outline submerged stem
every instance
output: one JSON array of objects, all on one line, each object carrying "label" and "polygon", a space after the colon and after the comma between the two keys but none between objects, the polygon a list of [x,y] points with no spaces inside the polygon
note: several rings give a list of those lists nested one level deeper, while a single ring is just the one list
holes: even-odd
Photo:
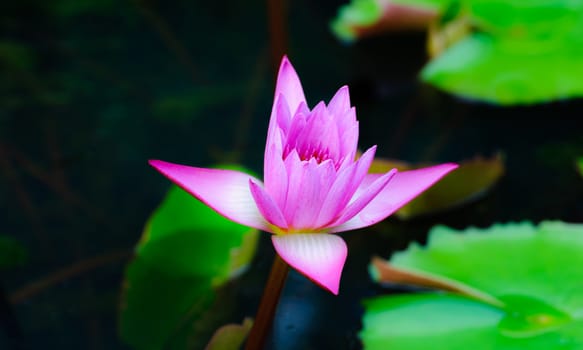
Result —
[{"label": "submerged stem", "polygon": [[256,316],[245,347],[246,350],[259,350],[263,348],[264,341],[272,325],[272,322],[279,299],[282,290],[290,267],[284,262],[280,256],[276,254],[267,283],[264,290]]}]

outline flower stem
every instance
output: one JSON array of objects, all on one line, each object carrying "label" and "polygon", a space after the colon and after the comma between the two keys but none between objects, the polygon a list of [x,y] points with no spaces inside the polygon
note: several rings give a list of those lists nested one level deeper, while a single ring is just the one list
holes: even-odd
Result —
[{"label": "flower stem", "polygon": [[264,290],[256,316],[244,350],[258,350],[262,349],[266,337],[272,326],[272,322],[279,299],[282,290],[290,267],[282,260],[280,256],[276,254],[267,283]]},{"label": "flower stem", "polygon": [[287,18],[288,0],[267,0],[268,25],[269,41],[271,52],[271,56],[274,72],[278,71],[279,64],[284,54],[286,54],[288,49],[287,38],[288,38],[287,31]]}]

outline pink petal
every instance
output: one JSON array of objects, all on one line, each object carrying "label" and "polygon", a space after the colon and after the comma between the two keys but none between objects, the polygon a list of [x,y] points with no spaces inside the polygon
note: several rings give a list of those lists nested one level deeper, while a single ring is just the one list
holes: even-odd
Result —
[{"label": "pink petal", "polygon": [[297,186],[300,195],[297,200],[292,220],[289,223],[290,227],[295,230],[311,229],[317,227],[316,220],[326,197],[328,189],[330,188],[335,170],[331,160],[327,160],[319,164],[313,159],[303,163],[302,171],[304,172],[301,183]]},{"label": "pink petal", "polygon": [[266,192],[270,195],[280,208],[283,208],[286,202],[288,185],[288,177],[285,165],[281,154],[281,150],[275,145],[268,145],[265,150],[264,171],[264,184]]},{"label": "pink petal", "polygon": [[280,150],[283,148],[283,142],[285,142],[283,135],[287,134],[291,123],[291,117],[287,102],[283,95],[278,95],[275,99],[269,124],[266,143],[266,150],[273,146]]},{"label": "pink petal", "polygon": [[250,178],[249,183],[250,189],[256,204],[259,210],[265,219],[270,223],[275,226],[283,229],[287,229],[287,224],[285,219],[280,209],[276,203],[270,195],[266,192],[264,188],[251,179]]},{"label": "pink petal", "polygon": [[349,220],[359,213],[366,206],[388,185],[392,178],[396,175],[397,171],[396,169],[392,169],[392,170],[378,178],[369,186],[358,195],[353,197],[353,201],[346,207],[342,214],[332,225],[337,226]]},{"label": "pink petal", "polygon": [[230,170],[199,168],[182,165],[156,160],[150,160],[149,164],[172,181],[220,214],[235,222],[262,230],[272,232],[271,228],[259,211],[249,188],[249,180],[260,181],[249,175],[241,172]]},{"label": "pink petal", "polygon": [[339,169],[342,169],[355,161],[357,151],[358,135],[358,125],[356,122],[356,125],[352,127],[350,131],[345,131],[339,138],[342,140],[340,153],[342,154],[341,163]]},{"label": "pink petal", "polygon": [[373,146],[364,153],[358,161],[343,169],[338,173],[335,180],[330,189],[319,213],[316,223],[317,227],[327,226],[341,214],[357,190],[358,186],[363,180],[374,158],[377,146]]},{"label": "pink petal", "polygon": [[316,228],[315,221],[326,196],[327,192],[330,187],[334,172],[334,166],[329,159],[319,164],[313,159],[309,161],[302,161],[294,148],[284,162],[288,176],[288,189],[285,203],[282,207],[282,212],[285,218],[289,228],[295,231],[310,230]]},{"label": "pink petal", "polygon": [[329,112],[333,117],[339,134],[342,141],[340,144],[341,149],[340,150],[341,157],[353,163],[357,147],[358,137],[358,123],[356,119],[356,115],[355,108],[350,106],[350,99],[348,86],[342,86],[337,92],[329,103],[327,108]]},{"label": "pink petal", "polygon": [[337,296],[342,271],[347,255],[347,247],[343,239],[338,236],[324,233],[317,234],[295,234],[273,235],[272,240],[274,246],[277,252],[284,261],[313,281]]},{"label": "pink petal", "polygon": [[292,117],[286,97],[281,94],[276,97],[275,105],[276,107],[276,117],[277,125],[285,134],[289,128],[291,121]]},{"label": "pink petal", "polygon": [[348,86],[342,86],[336,93],[331,100],[328,105],[328,109],[330,113],[338,117],[344,117],[347,111],[349,111],[351,107],[350,104],[350,100]]},{"label": "pink petal", "polygon": [[[320,101],[306,118],[305,124],[297,135],[294,145],[301,157],[306,160],[317,154],[323,155],[325,154],[324,158],[331,159],[336,163],[341,159],[340,148],[341,141],[339,136],[339,131],[333,117],[326,108],[324,103]],[[297,119],[300,117],[299,113],[296,118]],[[290,134],[290,141],[292,136]]]},{"label": "pink petal", "polygon": [[302,86],[299,78],[295,70],[286,55],[282,59],[279,70],[276,84],[275,97],[276,97],[280,94],[284,95],[287,102],[292,116],[296,111],[302,102],[307,105]]},{"label": "pink petal", "polygon": [[302,197],[302,188],[304,173],[305,173],[304,168],[308,165],[302,161],[294,148],[284,161],[285,168],[288,175],[287,191],[285,204],[282,209],[283,214],[290,226],[293,226],[293,219],[296,211],[301,203]]},{"label": "pink petal", "polygon": [[336,176],[332,184],[323,203],[315,223],[315,227],[325,227],[335,219],[345,207],[349,201],[351,194],[347,193],[347,189],[353,178],[357,167],[354,162],[352,165],[341,170]]},{"label": "pink petal", "polygon": [[297,74],[286,56],[284,56],[280,65],[276,85],[271,115],[268,128],[267,139],[267,147],[271,144],[274,135],[281,126],[286,133],[292,117],[295,115],[298,109],[303,110],[307,109],[307,105],[301,83]]},{"label": "pink petal", "polygon": [[308,107],[306,102],[301,102],[299,106],[296,111],[295,110],[294,116],[299,113],[300,113],[304,115],[308,115],[310,112],[310,111],[309,107]]},{"label": "pink petal", "polygon": [[287,132],[284,137],[284,150],[283,155],[285,159],[293,149],[296,149],[302,135],[306,127],[307,120],[305,115],[301,113],[297,113],[293,118],[288,131]]},{"label": "pink petal", "polygon": [[[372,225],[384,219],[400,208],[436,182],[448,173],[458,167],[458,164],[448,163],[435,166],[403,172],[398,172],[381,192],[365,207],[361,210],[359,214],[346,222],[330,229],[330,232],[340,232],[364,227]],[[366,186],[381,176],[380,174],[368,174],[362,186]]]},{"label": "pink petal", "polygon": [[350,194],[349,193],[350,199],[354,197],[353,195],[358,189],[361,185],[363,181],[366,177],[369,169],[374,159],[376,152],[377,146],[375,145],[365,151],[359,159],[355,163],[356,169],[354,177],[348,187]]}]

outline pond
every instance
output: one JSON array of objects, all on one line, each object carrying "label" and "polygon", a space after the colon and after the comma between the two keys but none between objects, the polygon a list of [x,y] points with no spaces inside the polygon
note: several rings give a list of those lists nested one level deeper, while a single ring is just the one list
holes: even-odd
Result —
[{"label": "pond", "polygon": [[[425,243],[430,229],[439,223],[459,230],[472,226],[486,228],[495,223],[553,220],[580,223],[583,219],[583,179],[575,167],[575,160],[583,156],[583,101],[578,98],[507,107],[452,95],[420,81],[418,74],[428,60],[425,48],[427,37],[424,31],[395,31],[346,45],[333,36],[329,24],[343,3],[338,1],[299,1],[278,3],[261,1],[196,2],[61,0],[50,2],[29,0],[4,4],[0,20],[3,36],[0,40],[0,181],[0,234],[11,238],[5,250],[8,262],[1,279],[0,347],[8,349],[134,349],[120,336],[119,315],[125,304],[122,290],[130,286],[124,276],[148,221],[169,190],[171,183],[148,165],[149,158],[202,167],[236,163],[261,177],[266,136],[273,98],[276,70],[285,52],[299,74],[310,108],[322,100],[328,102],[340,86],[348,85],[360,125],[359,150],[377,145],[377,157],[415,164],[461,163],[479,157],[502,160],[503,176],[479,196],[450,208],[409,218],[393,216],[373,226],[341,234],[349,249],[337,297],[293,270],[289,273],[266,345],[270,349],[360,349],[364,298],[410,290],[376,284],[368,273],[372,256],[385,258],[415,242]],[[218,288],[213,311],[200,322],[193,348],[202,348],[217,327],[255,315],[275,254],[269,235],[260,232],[257,251],[246,272]],[[152,274],[152,287],[164,281]],[[180,348],[169,342],[166,348]]]}]

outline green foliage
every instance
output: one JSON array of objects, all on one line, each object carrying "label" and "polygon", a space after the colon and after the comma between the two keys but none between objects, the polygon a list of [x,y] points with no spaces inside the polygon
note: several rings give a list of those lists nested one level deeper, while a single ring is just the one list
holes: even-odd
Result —
[{"label": "green foliage", "polygon": [[486,101],[505,105],[538,103],[550,100],[583,96],[583,82],[576,77],[583,75],[583,43],[582,39],[583,9],[583,1],[541,0],[527,2],[514,0],[472,0],[461,1],[463,10],[460,15],[469,18],[473,29],[467,36],[447,49],[428,64],[421,73],[422,79],[440,88],[466,98]]},{"label": "green foliage", "polygon": [[542,42],[534,40],[508,40],[485,34],[472,34],[449,48],[444,53],[433,60],[424,68],[421,74],[422,79],[443,89],[469,99],[477,99],[505,105],[535,103],[553,99],[563,99],[575,96],[583,96],[583,81],[577,77],[583,76],[583,47],[574,43],[554,41]]},{"label": "green foliage", "polygon": [[254,255],[258,232],[227,220],[179,188],[173,187],[160,206],[148,220],[143,236],[136,250],[136,257],[127,268],[120,319],[120,332],[123,339],[137,349],[186,348],[198,330],[211,327],[200,323],[205,321],[204,315],[212,304],[215,297],[215,289],[240,273],[247,265]]},{"label": "green foliage", "polygon": [[565,34],[577,29],[576,25],[580,24],[583,8],[583,1],[579,0],[532,0],[527,2],[519,0],[471,0],[469,1],[462,1],[476,24],[481,31],[492,33],[503,38],[524,38],[547,40],[563,40]]},{"label": "green foliage", "polygon": [[24,44],[16,41],[2,40],[0,43],[0,61],[3,65],[21,70],[30,70],[34,68],[36,64],[36,58],[35,54],[31,48]]},{"label": "green foliage", "polygon": [[[410,27],[412,23],[418,23],[414,18],[412,22],[410,18],[431,12],[436,11],[441,7],[443,2],[438,0],[405,0],[391,1],[369,0],[352,0],[349,4],[343,5],[338,11],[338,15],[330,24],[332,32],[341,40],[345,42],[350,43],[358,39],[366,33],[375,31],[368,31],[372,28],[387,23],[387,18],[398,19],[402,21],[396,26]],[[416,11],[420,8],[423,11]]]},{"label": "green foliage", "polygon": [[[495,225],[488,229],[468,229],[460,233],[445,227],[433,228],[426,248],[413,244],[405,251],[393,255],[389,264],[392,269],[448,285],[462,294],[467,291],[467,295],[459,295],[426,293],[414,295],[380,297],[366,302],[366,313],[361,337],[367,350],[388,347],[392,349],[421,349],[432,343],[432,349],[579,349],[583,344],[583,291],[580,287],[583,271],[580,267],[583,263],[583,225],[554,222],[544,222],[537,227],[529,223],[500,225]],[[386,282],[391,282],[378,266],[373,266],[374,275]]]},{"label": "green foliage", "polygon": [[431,349],[440,350],[465,350],[469,349],[484,350],[517,350],[521,349],[538,350],[547,350],[552,349],[571,350],[580,349],[583,344],[581,337],[583,330],[583,322],[579,320],[568,323],[559,330],[554,330],[531,336],[512,336],[503,334],[498,328],[501,321],[507,313],[493,306],[451,294],[418,294],[389,297],[381,297],[369,300],[365,303],[366,313],[363,320],[364,330],[360,333],[365,349],[426,350],[431,343]]},{"label": "green foliage", "polygon": [[456,1],[452,0],[394,0],[390,2],[392,2],[396,4],[409,6],[413,8],[422,8],[438,10],[442,10],[451,3]]},{"label": "green foliage", "polygon": [[28,258],[28,254],[25,248],[19,242],[12,238],[8,236],[4,236],[0,235],[0,270],[4,270],[19,266],[23,264]]},{"label": "green foliage", "polygon": [[206,350],[235,350],[240,348],[251,329],[253,324],[252,319],[245,319],[243,324],[230,324],[223,326],[216,331],[205,349]]},{"label": "green foliage", "polygon": [[[356,1],[342,8],[332,27],[334,32],[342,39],[352,41],[358,38],[360,33],[374,33],[398,26],[399,17],[391,14],[396,5],[409,7],[408,15],[415,17],[430,30],[430,53],[435,56],[423,70],[420,76],[423,80],[444,90],[465,98],[505,105],[538,103],[553,100],[583,96],[583,61],[583,0],[535,0],[531,1],[513,0],[394,0],[383,3],[372,0],[368,1]],[[425,14],[421,11],[430,9],[437,12],[440,19],[436,21],[420,21]]]},{"label": "green foliage", "polygon": [[344,5],[339,9],[337,17],[331,22],[331,28],[334,34],[340,39],[346,42],[352,42],[358,38],[355,27],[360,26],[368,26],[372,25],[382,17],[382,7],[374,0],[353,0],[350,4]]},{"label": "green foliage", "polygon": [[500,318],[503,313],[492,306],[454,295],[421,294],[419,295],[406,295],[390,297],[383,297],[367,300],[365,304],[366,313],[363,319],[363,329],[360,334],[364,344],[364,349],[370,350],[379,349],[405,349],[409,350],[426,349],[430,343],[432,349],[445,349],[458,350],[471,348],[480,350],[488,348],[492,349],[492,341],[485,342],[493,332],[491,328]]}]

